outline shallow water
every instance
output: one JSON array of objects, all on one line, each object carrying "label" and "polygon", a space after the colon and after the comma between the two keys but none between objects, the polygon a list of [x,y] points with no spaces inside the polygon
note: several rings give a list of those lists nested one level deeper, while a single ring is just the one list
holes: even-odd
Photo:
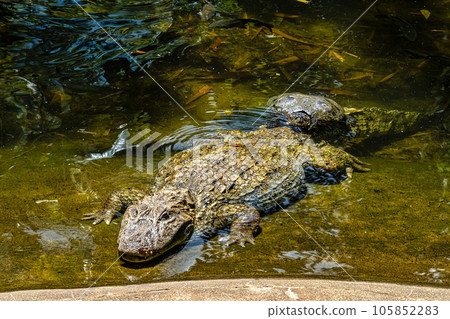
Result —
[{"label": "shallow water", "polygon": [[[243,28],[210,28],[196,16],[202,6],[188,1],[119,1],[79,2],[130,52],[147,52],[132,54],[190,114],[191,118],[130,60],[84,12],[68,1],[4,2],[0,27],[2,87],[0,169],[0,270],[1,290],[81,287],[150,282],[157,280],[274,276],[351,279],[449,286],[450,247],[448,226],[450,169],[448,108],[449,68],[444,57],[448,55],[448,10],[443,2],[408,2],[379,6],[384,11],[408,21],[418,33],[415,41],[406,40],[396,19],[378,17],[375,10],[370,11],[289,90],[328,96],[347,107],[375,107],[440,114],[433,121],[410,135],[384,138],[352,147],[352,152],[371,165],[371,173],[354,173],[354,178],[335,185],[308,184],[305,198],[283,210],[264,217],[254,247],[225,246],[226,231],[208,241],[195,237],[181,250],[152,267],[130,268],[118,261],[116,239],[121,220],[117,219],[110,225],[96,225],[80,220],[83,214],[100,207],[109,192],[127,185],[150,190],[157,166],[168,154],[188,148],[193,138],[208,137],[223,129],[251,130],[265,122],[264,106],[269,97],[283,92],[371,3],[355,1],[313,1],[308,5],[295,1],[248,1],[216,1],[219,9],[273,24],[275,28],[304,42],[294,41],[254,25]],[[118,145],[112,152],[112,147],[127,130],[131,136],[146,129],[157,134],[158,145],[151,172],[145,161],[140,172],[136,157],[128,167],[126,154]],[[18,95],[15,85],[27,93],[28,84],[17,75],[35,84],[45,102],[6,99]],[[206,85],[212,87],[211,91],[189,104],[184,103]],[[45,115],[60,118],[59,126],[44,125]],[[299,59],[285,64],[277,61],[293,56]],[[420,11],[425,8],[432,14],[427,20]],[[41,115],[39,124],[31,123],[37,113]]]}]

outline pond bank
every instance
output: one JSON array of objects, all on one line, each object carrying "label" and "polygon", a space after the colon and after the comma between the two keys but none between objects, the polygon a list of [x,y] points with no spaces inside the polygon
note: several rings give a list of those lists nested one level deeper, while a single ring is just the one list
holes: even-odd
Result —
[{"label": "pond bank", "polygon": [[450,289],[421,286],[391,284],[387,283],[359,282],[353,282],[329,280],[303,279],[221,279],[213,280],[177,281],[135,285],[70,289],[31,290],[6,293],[0,293],[0,301],[25,300],[121,300],[146,300],[159,301],[182,300],[201,300],[206,301],[229,300],[253,301],[276,300],[303,300],[318,301],[323,300],[334,301],[345,300],[394,301],[403,300],[407,301],[420,300],[450,300]]}]

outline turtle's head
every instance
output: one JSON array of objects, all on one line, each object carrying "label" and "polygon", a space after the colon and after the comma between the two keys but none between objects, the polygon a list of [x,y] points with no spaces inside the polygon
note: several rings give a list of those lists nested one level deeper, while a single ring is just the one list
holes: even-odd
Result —
[{"label": "turtle's head", "polygon": [[193,202],[187,190],[179,189],[164,189],[146,197],[137,204],[129,207],[124,214],[118,238],[118,246],[119,254],[123,260],[130,262],[145,262],[157,257],[171,249],[177,246],[185,244],[189,239],[193,231]]},{"label": "turtle's head", "polygon": [[298,93],[288,93],[270,98],[267,103],[268,106],[273,115],[273,119],[269,121],[269,126],[282,126],[284,125],[300,131],[309,130],[313,128],[317,125],[325,124],[331,122],[342,122],[345,118],[344,109],[334,101],[320,96],[315,96]]}]

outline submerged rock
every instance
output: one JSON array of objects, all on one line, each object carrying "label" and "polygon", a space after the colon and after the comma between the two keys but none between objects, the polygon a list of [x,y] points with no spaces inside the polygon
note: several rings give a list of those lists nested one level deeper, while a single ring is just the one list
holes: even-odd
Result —
[{"label": "submerged rock", "polygon": [[45,230],[39,232],[40,237],[39,241],[42,246],[44,250],[52,250],[58,248],[65,249],[69,249],[71,246],[71,241],[66,237],[53,230]]}]

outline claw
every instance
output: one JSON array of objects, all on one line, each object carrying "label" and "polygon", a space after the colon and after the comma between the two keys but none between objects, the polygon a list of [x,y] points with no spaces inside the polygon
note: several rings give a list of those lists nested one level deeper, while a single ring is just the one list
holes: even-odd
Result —
[{"label": "claw", "polygon": [[103,221],[108,225],[110,224],[115,215],[114,211],[109,210],[105,211],[106,210],[96,210],[90,213],[84,214],[84,217],[81,218],[81,220],[94,220],[93,223],[94,225],[99,224]]},{"label": "claw", "polygon": [[[371,171],[371,169],[364,167],[358,164],[354,163],[353,166],[353,168],[360,172],[367,172]],[[367,165],[366,163],[365,165]]]},{"label": "claw", "polygon": [[347,168],[347,176],[351,178],[351,174],[353,171],[354,170],[361,172],[367,172],[371,171],[371,169],[364,167],[363,166],[363,165],[370,166],[371,164],[362,161],[356,157],[352,155],[347,153],[351,164],[350,164],[352,169],[349,176]]},{"label": "claw", "polygon": [[236,234],[230,233],[229,238],[226,244],[228,246],[229,246],[235,243],[239,244],[241,247],[245,247],[245,243],[249,243],[253,245],[255,244],[254,238],[252,233],[248,234],[246,233],[242,233]]},{"label": "claw", "polygon": [[356,167],[356,164],[369,166],[372,164],[364,162],[359,159],[356,157],[350,154],[349,154],[351,159],[352,159]]},{"label": "claw", "polygon": [[109,225],[114,217],[115,217],[115,213],[113,211],[109,210],[105,213],[105,214],[103,218],[103,219],[107,225]]},{"label": "claw", "polygon": [[97,219],[99,212],[98,214],[98,210],[96,210],[90,213],[87,213],[82,216],[85,216],[80,219],[82,220],[88,220]]},{"label": "claw", "polygon": [[346,173],[347,177],[351,179],[353,176],[353,168],[351,167],[346,167]]}]

